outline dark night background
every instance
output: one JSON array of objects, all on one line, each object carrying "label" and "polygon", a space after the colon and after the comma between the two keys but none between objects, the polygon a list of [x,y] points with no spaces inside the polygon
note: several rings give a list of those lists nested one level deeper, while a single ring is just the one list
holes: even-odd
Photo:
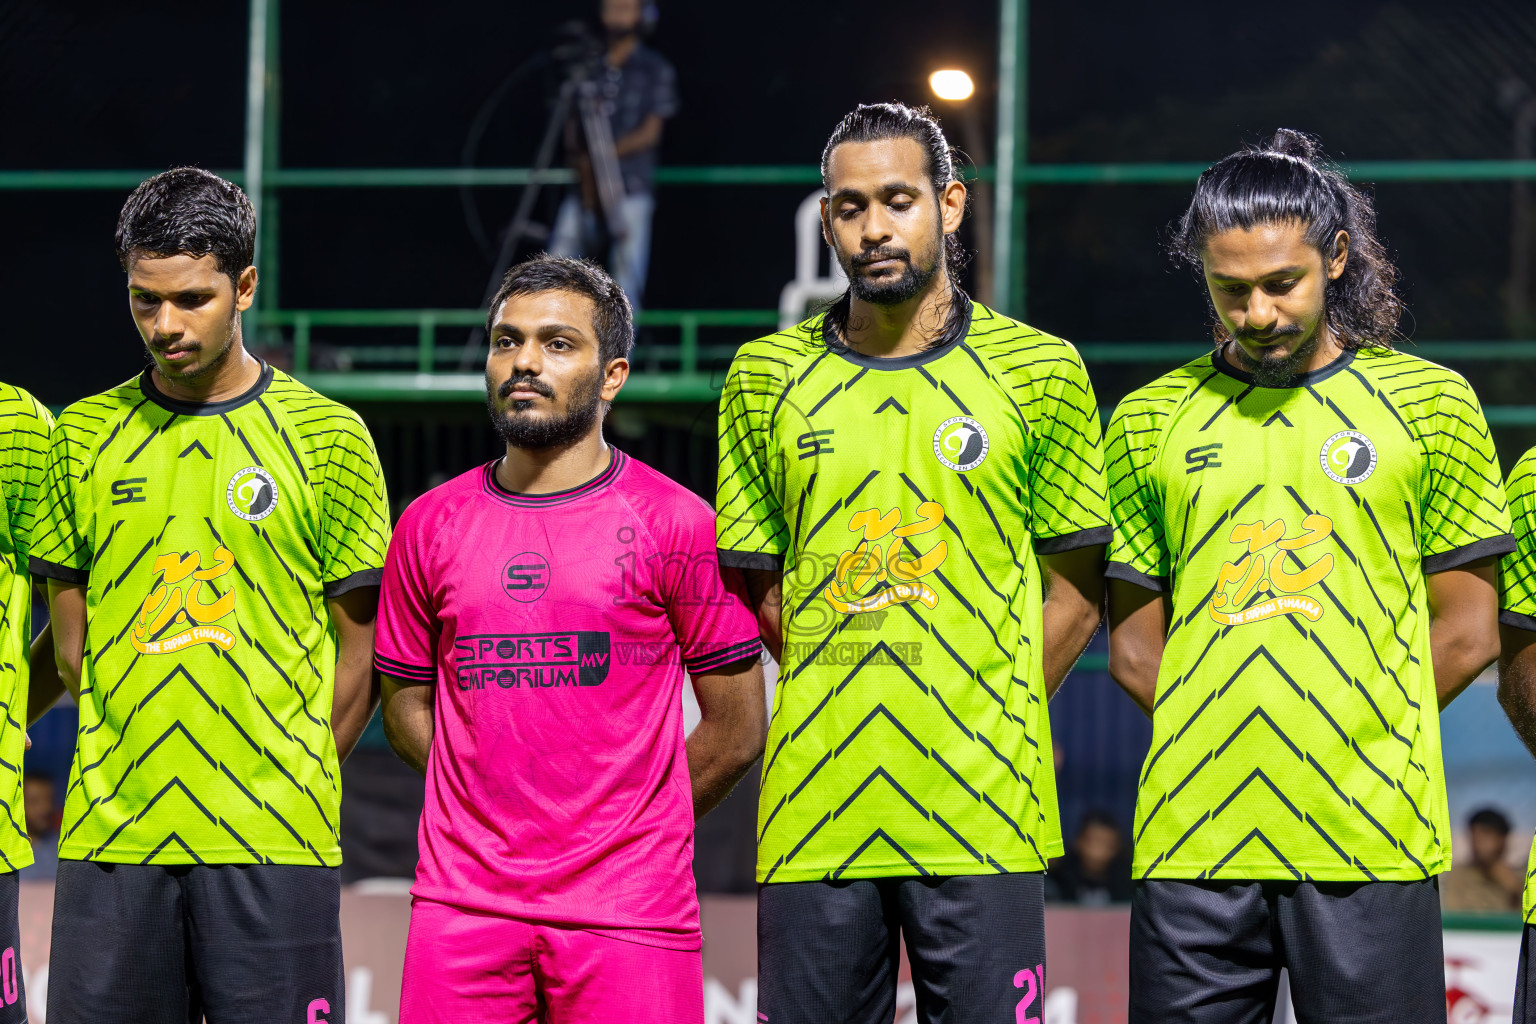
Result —
[{"label": "dark night background", "polygon": [[[1344,160],[1510,158],[1516,142],[1508,97],[1536,84],[1536,4],[1311,0],[1236,9],[1184,0],[1152,4],[1035,0],[1030,6],[1030,160],[1041,162],[1209,162],[1281,125],[1314,132]],[[830,0],[725,5],[715,0],[663,0],[654,45],[677,65],[682,108],[663,136],[663,165],[813,164],[836,121],[860,100],[929,101],[926,74],[941,65],[966,67],[978,81],[976,104],[990,133],[998,14],[995,0],[873,5]],[[186,162],[225,171],[242,165],[248,4],[0,2],[0,169],[161,169]],[[281,167],[455,167],[480,104],[570,17],[595,12],[596,4],[287,0],[280,8]],[[111,243],[123,191],[0,191],[0,218],[8,237],[0,258],[10,323],[0,374],[56,407],[124,380],[144,366]],[[1075,341],[1195,341],[1207,335],[1203,290],[1161,254],[1161,238],[1189,197],[1190,185],[1038,186],[1029,189],[1029,322]],[[491,267],[469,232],[455,188],[283,189],[277,305],[288,309],[473,307]],[[1509,313],[1512,184],[1387,182],[1376,190],[1382,234],[1399,259],[1416,340],[1536,338]],[[647,308],[771,309],[793,271],[792,214],[810,186],[660,186]],[[1081,672],[1054,702],[1065,826],[1095,803],[1126,820],[1147,725],[1102,672]],[[477,406],[358,406],[378,439],[396,508],[428,485],[491,453],[490,433]],[[705,495],[713,488],[715,422],[712,406],[621,406],[612,425],[621,445]],[[545,113],[543,88],[532,80],[500,106],[476,161],[481,166],[528,166]],[[750,873],[752,795],[747,786],[702,826],[700,846]],[[1532,404],[1536,374],[1525,362],[1452,361],[1490,406]],[[418,784],[383,749],[348,761],[347,793]],[[1174,363],[1089,365],[1105,407]],[[412,807],[371,837],[353,816],[343,832],[413,856]],[[491,231],[508,219],[518,190],[481,188],[473,194]],[[1536,440],[1536,429],[1495,428],[1504,466]],[[374,331],[368,341],[410,345],[413,331]],[[316,346],[364,340],[316,330]],[[728,871],[702,888],[736,887]],[[961,121],[941,111],[957,145]]]},{"label": "dark night background", "polygon": [[[1509,79],[1536,81],[1536,7],[1514,3],[1350,2],[1303,0],[1248,18],[1192,3],[1094,5],[1038,0],[1031,5],[1030,152],[1035,161],[1209,161],[1281,124],[1316,132],[1345,159],[1509,157],[1513,124],[1498,95]],[[927,100],[926,72],[948,63],[969,68],[982,85],[976,102],[991,110],[997,4],[984,0],[879,7],[828,0],[755,6],[669,0],[653,43],[678,65],[683,110],[665,132],[664,164],[812,164],[837,118],[861,99]],[[11,3],[0,7],[0,166],[16,169],[162,168],[182,162],[226,170],[242,163],[247,5]],[[552,26],[585,10],[577,3],[288,3],[281,5],[281,164],[294,167],[457,166],[471,117],[496,84],[548,41]],[[1200,338],[1206,316],[1199,290],[1161,256],[1158,239],[1189,193],[1181,186],[1038,186],[1030,190],[1030,321],[1076,341]],[[9,295],[28,310],[5,355],[5,376],[56,405],[120,381],[142,364],[110,244],[120,191],[0,193],[0,213],[12,239],[3,258]],[[473,306],[490,265],[471,239],[454,188],[284,190],[281,199],[282,308]],[[1508,182],[1382,185],[1378,191],[1382,232],[1400,258],[1418,339],[1509,337],[1504,305],[1510,243]],[[806,186],[661,186],[649,308],[771,308],[792,268],[790,217]],[[543,116],[542,91],[532,83],[502,106],[478,158],[481,165],[526,166]],[[1479,381],[1487,404],[1518,400],[1532,382],[1523,373]],[[501,224],[516,201],[516,189],[477,189],[486,220]],[[1099,386],[1106,404],[1136,382],[1108,372]]]}]

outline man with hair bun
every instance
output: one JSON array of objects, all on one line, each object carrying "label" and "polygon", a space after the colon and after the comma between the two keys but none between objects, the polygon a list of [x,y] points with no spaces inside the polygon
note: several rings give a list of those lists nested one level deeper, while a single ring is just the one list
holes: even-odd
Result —
[{"label": "man with hair bun", "polygon": [[244,347],[240,316],[256,295],[255,212],[239,187],[199,168],[181,167],[153,176],[133,191],[122,209],[115,239],[129,303],[150,365],[130,381],[66,407],[51,435],[44,494],[29,552],[31,574],[47,579],[57,670],[79,706],[79,730],[59,841],[46,1017],[53,1024],[344,1022],[339,865],[340,764],[360,736],[378,699],[371,663],[374,618],[390,523],[382,473],[370,435],[356,414],[254,357]]},{"label": "man with hair bun", "polygon": [[1115,533],[1108,561],[1111,674],[1152,719],[1153,737],[1138,796],[1130,951],[1130,1021],[1217,1024],[1269,1020],[1283,967],[1299,1021],[1444,1022],[1446,1013],[1437,875],[1450,866],[1452,849],[1437,714],[1498,655],[1496,561],[1515,547],[1494,447],[1476,395],[1458,374],[1393,348],[1401,305],[1370,200],[1329,163],[1315,139],[1283,129],[1268,142],[1233,153],[1204,171],[1173,237],[1173,254],[1201,276],[1214,314],[1215,349],[1126,397],[1114,413],[1105,441]]},{"label": "man with hair bun", "polygon": [[1083,363],[1073,346],[973,302],[960,287],[965,256],[956,237],[967,199],[942,130],[928,110],[884,103],[860,106],[836,127],[822,154],[824,237],[849,277],[849,289],[825,313],[739,350],[720,400],[719,559],[746,571],[766,643],[782,665],[762,777],[759,822],[759,1011],[768,1024],[888,1024],[895,1010],[897,964],[904,937],[922,1020],[1001,1023],[1041,1018],[1045,983],[1043,871],[1062,852],[1047,704],[1099,624],[1103,547],[1109,537],[1098,414]]}]

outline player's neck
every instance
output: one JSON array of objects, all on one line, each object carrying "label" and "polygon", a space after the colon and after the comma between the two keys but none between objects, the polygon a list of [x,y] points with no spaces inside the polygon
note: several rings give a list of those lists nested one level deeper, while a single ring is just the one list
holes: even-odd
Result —
[{"label": "player's neck", "polygon": [[262,373],[262,363],[243,348],[241,341],[237,339],[217,366],[210,372],[189,380],[176,380],[165,377],[155,366],[151,368],[153,384],[168,398],[182,402],[200,404],[225,401],[242,395],[257,383]]},{"label": "player's neck", "polygon": [[508,491],[521,494],[543,494],[567,490],[581,485],[601,474],[612,463],[612,450],[602,437],[600,429],[594,429],[591,434],[569,446],[554,449],[532,450],[507,446],[505,455],[496,466],[495,475],[498,484]]},{"label": "player's neck", "polygon": [[953,294],[946,268],[941,267],[923,291],[903,303],[892,305],[876,305],[851,296],[849,313],[843,341],[861,355],[879,358],[893,358],[911,355],[927,350],[942,332],[949,315]]}]

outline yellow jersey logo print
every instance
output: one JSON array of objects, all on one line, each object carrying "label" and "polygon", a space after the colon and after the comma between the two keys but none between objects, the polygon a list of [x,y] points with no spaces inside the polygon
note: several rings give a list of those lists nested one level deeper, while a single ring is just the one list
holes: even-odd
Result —
[{"label": "yellow jersey logo print", "polygon": [[[935,571],[947,558],[947,542],[941,539],[926,552],[911,560],[902,557],[903,540],[933,532],[944,522],[944,507],[937,502],[925,501],[917,507],[917,521],[901,525],[901,510],[892,509],[882,514],[875,509],[856,511],[847,522],[849,531],[862,531],[863,536],[855,548],[839,555],[831,583],[824,589],[823,598],[837,611],[846,614],[874,611],[896,604],[918,601],[931,609],[937,607],[938,595],[921,578]],[[874,583],[890,583],[887,587],[864,598],[857,597]],[[884,539],[892,537],[887,548]]]},{"label": "yellow jersey logo print", "polygon": [[235,644],[235,635],[215,622],[234,612],[235,596],[232,585],[221,595],[211,582],[227,575],[236,563],[232,552],[221,545],[215,549],[213,566],[203,566],[201,553],[193,552],[184,556],[177,551],[157,556],[150,570],[156,575],[151,591],[142,604],[132,631],[132,645],[142,654],[174,653],[199,643],[210,643],[228,652]]},{"label": "yellow jersey logo print", "polygon": [[[1300,562],[1298,552],[1328,539],[1332,535],[1333,523],[1328,517],[1312,512],[1302,522],[1302,533],[1288,538],[1285,520],[1234,525],[1229,537],[1230,543],[1247,545],[1246,555],[1238,561],[1225,563],[1220,570],[1208,609],[1211,619],[1225,626],[1235,626],[1264,620],[1281,614],[1298,614],[1316,623],[1324,612],[1318,600],[1301,593],[1325,579],[1334,567],[1334,556],[1328,552],[1309,565]],[[1248,605],[1249,598],[1265,594],[1280,595]],[[1287,568],[1287,560],[1302,565],[1296,572]]]}]

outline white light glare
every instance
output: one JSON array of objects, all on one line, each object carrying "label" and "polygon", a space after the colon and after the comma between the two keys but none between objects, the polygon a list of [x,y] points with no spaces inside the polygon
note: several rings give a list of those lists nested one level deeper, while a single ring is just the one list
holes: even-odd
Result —
[{"label": "white light glare", "polygon": [[974,91],[974,84],[967,72],[957,69],[941,69],[933,72],[929,78],[930,87],[937,97],[944,100],[959,102],[970,98]]}]

